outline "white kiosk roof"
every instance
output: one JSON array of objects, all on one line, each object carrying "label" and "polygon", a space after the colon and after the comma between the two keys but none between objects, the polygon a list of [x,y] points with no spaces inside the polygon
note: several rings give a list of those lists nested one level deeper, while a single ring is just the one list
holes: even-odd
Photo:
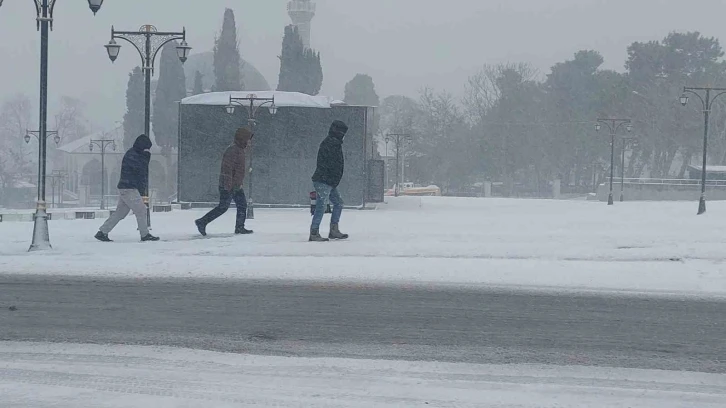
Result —
[{"label": "white kiosk roof", "polygon": [[[268,91],[230,91],[228,92],[215,92],[200,94],[185,98],[180,103],[184,105],[198,105],[227,106],[230,101],[230,95],[234,98],[245,98],[253,95],[258,98],[274,98],[276,107],[295,107],[318,108],[331,108],[331,98],[326,96],[311,96],[306,94],[294,92]],[[255,102],[256,106],[264,102]]]}]

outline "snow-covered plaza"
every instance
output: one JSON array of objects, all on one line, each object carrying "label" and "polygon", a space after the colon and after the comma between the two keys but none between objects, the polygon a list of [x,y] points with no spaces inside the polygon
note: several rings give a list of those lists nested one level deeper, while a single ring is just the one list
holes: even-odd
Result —
[{"label": "snow-covered plaza", "polygon": [[111,235],[115,243],[99,243],[92,237],[103,220],[50,221],[52,250],[44,253],[27,253],[33,225],[27,222],[0,223],[0,270],[9,274],[42,274],[148,278],[157,277],[243,279],[278,279],[407,284],[449,284],[473,286],[520,286],[534,289],[607,290],[720,296],[726,294],[726,202],[709,202],[709,211],[703,216],[695,216],[696,202],[624,202],[610,207],[600,203],[581,201],[390,197],[375,210],[349,210],[344,213],[341,227],[353,237],[345,242],[310,243],[306,240],[311,215],[304,209],[284,210],[256,209],[256,218],[247,223],[256,233],[250,236],[233,235],[234,209],[208,227],[209,237],[203,238],[198,234],[192,221],[203,214],[203,209],[152,214],[153,230],[164,242],[139,243],[134,217],[123,220]]}]

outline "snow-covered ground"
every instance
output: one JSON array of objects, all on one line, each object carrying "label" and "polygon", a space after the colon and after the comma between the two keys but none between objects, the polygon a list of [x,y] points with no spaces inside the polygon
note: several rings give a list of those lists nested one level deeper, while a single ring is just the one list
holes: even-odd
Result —
[{"label": "snow-covered ground", "polygon": [[347,242],[307,243],[310,216],[308,210],[256,210],[256,219],[247,223],[256,233],[251,236],[233,236],[233,210],[209,226],[210,237],[200,238],[192,221],[203,214],[201,210],[152,214],[153,232],[162,237],[163,242],[139,243],[133,216],[125,219],[110,236],[117,241],[108,245],[94,240],[93,235],[104,220],[50,221],[53,250],[45,253],[27,253],[33,223],[0,223],[0,272],[13,273],[148,277],[190,277],[327,280],[374,283],[419,284],[454,284],[472,286],[514,285],[535,288],[553,288],[678,293],[726,296],[726,202],[710,202],[707,214],[695,216],[696,202],[628,202],[609,207],[601,203],[576,201],[488,199],[460,199],[435,197],[413,198],[390,198],[375,211],[345,211],[341,228],[353,236]]},{"label": "snow-covered ground", "polygon": [[4,408],[45,407],[63,408],[212,407],[218,408],[247,406],[272,407],[465,407],[509,407],[607,408],[626,407],[660,408],[681,407],[721,408],[726,401],[726,376],[721,375],[626,369],[516,365],[507,366],[337,359],[316,359],[237,355],[160,347],[34,344],[30,343],[0,343],[0,393]]}]

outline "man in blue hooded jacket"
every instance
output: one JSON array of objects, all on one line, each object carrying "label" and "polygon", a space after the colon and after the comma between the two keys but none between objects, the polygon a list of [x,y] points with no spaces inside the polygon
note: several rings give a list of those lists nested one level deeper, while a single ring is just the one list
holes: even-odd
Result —
[{"label": "man in blue hooded jacket", "polygon": [[[344,204],[337,188],[341,181],[344,173],[344,156],[342,148],[344,138],[348,130],[348,126],[344,122],[337,120],[332,123],[327,137],[321,142],[318,153],[316,170],[312,178],[317,197],[315,210],[310,231],[309,242],[322,242],[331,239],[347,239],[348,235],[340,232],[339,223],[342,213]],[[330,230],[328,239],[321,236],[319,230],[325,211],[326,203],[328,199],[333,206]]]},{"label": "man in blue hooded jacket", "polygon": [[148,182],[148,171],[151,155],[150,151],[152,143],[149,137],[142,134],[135,141],[133,147],[126,152],[122,161],[120,179],[118,184],[119,194],[117,209],[106,221],[94,237],[100,241],[105,242],[112,242],[108,236],[115,226],[132,211],[136,217],[139,231],[141,236],[141,241],[156,241],[160,239],[150,234],[147,221],[147,207],[142,197],[147,194]]}]

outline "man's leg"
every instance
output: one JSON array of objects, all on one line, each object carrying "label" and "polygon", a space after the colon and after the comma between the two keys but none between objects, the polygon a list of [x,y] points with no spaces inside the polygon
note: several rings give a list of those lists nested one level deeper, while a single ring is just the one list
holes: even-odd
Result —
[{"label": "man's leg", "polygon": [[127,205],[133,212],[137,220],[138,229],[141,237],[143,238],[150,234],[149,233],[147,214],[147,208],[140,194],[137,190],[123,190],[122,197]]},{"label": "man's leg", "polygon": [[337,188],[331,190],[329,198],[331,203],[333,206],[332,216],[331,221],[331,225],[338,225],[343,211],[344,202]]},{"label": "man's leg", "polygon": [[115,212],[108,218],[100,228],[99,231],[103,233],[104,235],[108,235],[115,227],[119,222],[127,216],[130,210],[129,206],[126,203],[123,198],[122,191],[124,190],[120,190],[119,193],[117,208]]},{"label": "man's leg", "polygon": [[311,231],[318,231],[324,215],[325,211],[325,204],[329,196],[332,189],[331,187],[323,183],[317,183],[317,182],[313,184],[317,195],[316,202],[315,212],[312,220]]},{"label": "man's leg", "polygon": [[333,188],[330,194],[330,201],[333,205],[331,220],[331,225],[329,235],[329,239],[347,239],[349,236],[340,232],[339,227],[339,222],[342,214],[344,203],[342,198],[339,193],[337,188]]},{"label": "man's leg", "polygon": [[232,197],[232,193],[220,188],[220,195],[219,202],[218,206],[213,209],[200,219],[198,221],[205,226],[213,221],[222,215],[228,210],[231,203]]},{"label": "man's leg", "polygon": [[254,232],[245,228],[246,217],[247,207],[247,202],[245,194],[242,188],[241,188],[234,193],[234,200],[237,208],[236,211],[236,216],[235,233],[240,234],[249,234]]}]

